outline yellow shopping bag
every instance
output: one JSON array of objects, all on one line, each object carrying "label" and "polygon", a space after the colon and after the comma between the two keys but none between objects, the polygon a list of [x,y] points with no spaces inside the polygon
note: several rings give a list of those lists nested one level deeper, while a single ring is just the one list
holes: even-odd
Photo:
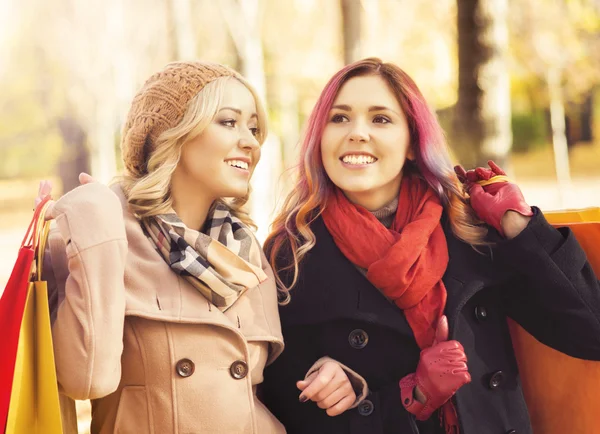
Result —
[{"label": "yellow shopping bag", "polygon": [[45,207],[39,218],[33,244],[36,248],[36,261],[34,261],[34,274],[29,286],[20,332],[6,429],[6,434],[62,434],[62,428],[58,389],[53,349],[46,282],[42,280],[43,255],[49,231],[49,222],[44,222]]},{"label": "yellow shopping bag", "polygon": [[[534,434],[600,434],[600,423],[598,417],[600,398],[600,362],[582,360],[570,357],[540,343],[514,322],[509,321],[514,347],[518,362],[524,392],[533,428]],[[547,220],[556,227],[569,226],[586,253],[588,259],[597,276],[600,276],[600,207],[582,210],[573,210],[544,213]]]}]

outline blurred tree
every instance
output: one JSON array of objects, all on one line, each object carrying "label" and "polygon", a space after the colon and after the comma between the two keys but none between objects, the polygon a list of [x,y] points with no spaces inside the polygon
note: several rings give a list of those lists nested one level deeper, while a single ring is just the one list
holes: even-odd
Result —
[{"label": "blurred tree", "polygon": [[457,0],[458,56],[459,67],[458,86],[458,98],[454,115],[454,149],[463,165],[470,167],[477,166],[487,167],[487,160],[492,159],[508,171],[508,157],[512,141],[510,117],[511,116],[509,79],[506,60],[508,46],[507,21],[507,0]]},{"label": "blurred tree", "polygon": [[167,35],[169,50],[169,56],[171,60],[191,60],[197,57],[197,53],[196,38],[193,32],[192,11],[190,0],[166,0],[166,19]]},{"label": "blurred tree", "polygon": [[[570,191],[571,181],[567,133],[579,124],[578,119],[573,119],[567,124],[565,120],[566,107],[569,100],[581,101],[593,91],[593,87],[600,82],[597,72],[600,67],[600,58],[595,54],[600,52],[600,4],[595,0],[573,0],[558,2],[547,0],[518,0],[519,8],[511,17],[515,43],[514,55],[516,66],[516,72],[522,80],[529,80],[536,87],[535,98],[542,101],[537,103],[549,107],[552,143],[554,154],[555,173],[559,183],[558,193],[563,204]],[[571,137],[579,136],[579,131],[575,134],[571,131]]]},{"label": "blurred tree", "polygon": [[[262,100],[266,104],[266,79],[264,65],[264,58],[261,34],[261,5],[260,0],[223,0],[218,4],[222,7],[223,17],[227,24],[241,64],[241,73],[255,88]],[[252,183],[254,193],[249,204],[251,209],[251,214],[258,227],[257,236],[261,241],[265,239],[268,233],[268,227],[275,208],[275,203],[277,179],[281,172],[282,162],[281,148],[277,136],[270,132],[262,149],[261,159],[253,174]]]},{"label": "blurred tree", "polygon": [[345,64],[349,64],[361,59],[363,56],[361,46],[361,31],[363,8],[360,0],[340,0],[340,5],[342,16],[342,31],[343,37],[344,59]]},{"label": "blurred tree", "polygon": [[[514,7],[511,16],[511,25],[513,45],[513,73],[516,79],[522,82],[528,82],[533,91],[529,92],[532,106],[549,107],[551,130],[556,174],[565,195],[570,181],[570,173],[567,130],[579,126],[570,136],[582,138],[593,136],[591,117],[591,97],[594,88],[600,81],[597,71],[600,67],[600,58],[596,55],[600,50],[600,4],[595,0],[573,0],[558,2],[550,0],[511,0]],[[574,110],[574,117],[569,125],[565,122],[566,102],[575,101],[577,105],[588,100],[588,109],[583,103],[580,109]],[[576,118],[581,110],[582,116],[581,120]]]}]

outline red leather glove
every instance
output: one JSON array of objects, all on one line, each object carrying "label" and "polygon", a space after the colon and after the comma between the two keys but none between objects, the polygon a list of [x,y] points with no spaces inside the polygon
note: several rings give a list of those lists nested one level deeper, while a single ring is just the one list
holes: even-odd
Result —
[{"label": "red leather glove", "polygon": [[[445,315],[440,319],[436,332],[436,337],[432,346],[426,349],[422,350],[416,372],[405,377],[400,381],[401,397],[404,407],[419,420],[427,420],[432,413],[448,401],[456,392],[459,388],[471,381],[466,362],[467,358],[462,345],[457,340],[448,341],[448,323]],[[420,403],[414,396],[414,390],[417,385],[420,391],[426,398],[425,403]]]},{"label": "red leather glove", "polygon": [[[470,203],[477,215],[481,220],[497,229],[500,234],[505,236],[503,229],[501,225],[502,219],[506,212],[510,210],[515,211],[524,216],[533,216],[531,208],[526,202],[520,189],[516,184],[509,182],[505,179],[500,179],[496,183],[493,178],[499,176],[506,176],[505,172],[491,160],[487,162],[491,169],[479,168],[467,171],[461,166],[456,166],[455,171],[460,181],[465,184],[466,190],[470,196]],[[486,182],[491,180],[491,184]]]}]

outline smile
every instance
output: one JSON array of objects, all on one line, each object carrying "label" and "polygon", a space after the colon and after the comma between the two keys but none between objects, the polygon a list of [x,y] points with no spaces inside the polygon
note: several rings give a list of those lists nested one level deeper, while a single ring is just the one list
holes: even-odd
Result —
[{"label": "smile", "polygon": [[349,165],[358,166],[367,165],[375,163],[378,159],[372,155],[364,154],[346,154],[339,158],[343,163]]},{"label": "smile", "polygon": [[245,170],[249,170],[249,162],[240,160],[234,159],[225,161],[229,166]]}]

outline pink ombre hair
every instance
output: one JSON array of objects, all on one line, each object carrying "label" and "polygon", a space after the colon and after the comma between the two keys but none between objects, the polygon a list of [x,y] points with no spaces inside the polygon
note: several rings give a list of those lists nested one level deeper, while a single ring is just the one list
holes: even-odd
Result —
[{"label": "pink ombre hair", "polygon": [[[398,100],[408,122],[415,161],[406,165],[404,170],[414,170],[423,177],[440,198],[448,214],[453,231],[457,237],[473,245],[484,245],[485,229],[477,225],[471,211],[464,199],[464,194],[453,170],[444,133],[438,121],[414,81],[399,67],[376,58],[367,58],[344,67],[331,78],[320,95],[308,120],[301,144],[301,160],[297,168],[298,174],[296,184],[286,199],[281,211],[272,224],[272,231],[265,242],[265,249],[274,270],[279,289],[283,296],[283,303],[289,301],[289,291],[297,281],[300,261],[317,241],[309,226],[320,214],[326,205],[329,193],[334,186],[325,171],[321,157],[321,139],[334,101],[341,87],[353,77],[371,75],[379,76],[386,82]],[[283,283],[281,276],[294,270],[289,286]],[[284,258],[293,259],[291,263],[286,263]]]}]

